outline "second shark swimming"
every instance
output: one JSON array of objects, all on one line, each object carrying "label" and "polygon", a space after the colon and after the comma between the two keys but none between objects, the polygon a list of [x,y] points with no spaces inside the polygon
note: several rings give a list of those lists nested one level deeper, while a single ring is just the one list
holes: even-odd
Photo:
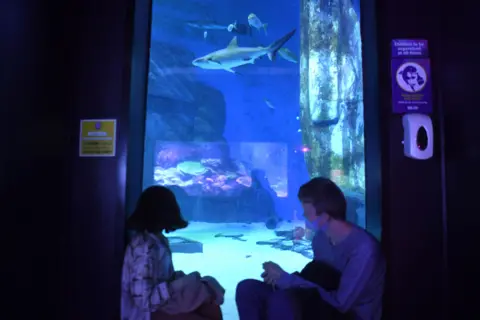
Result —
[{"label": "second shark swimming", "polygon": [[226,48],[210,53],[202,57],[200,57],[192,61],[192,64],[197,67],[204,69],[217,70],[223,70],[234,73],[237,73],[232,69],[247,64],[254,64],[255,60],[267,54],[271,61],[275,60],[275,58],[278,52],[283,46],[295,33],[296,28],[281,38],[266,47],[239,47],[237,41],[237,37],[234,37]]}]

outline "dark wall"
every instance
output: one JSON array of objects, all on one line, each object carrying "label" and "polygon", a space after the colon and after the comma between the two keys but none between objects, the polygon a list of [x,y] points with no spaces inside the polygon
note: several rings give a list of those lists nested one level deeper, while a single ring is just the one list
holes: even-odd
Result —
[{"label": "dark wall", "polygon": [[425,161],[412,160],[403,156],[403,129],[400,115],[393,115],[391,102],[390,49],[391,39],[412,38],[428,39],[431,53],[434,86],[438,88],[436,81],[441,75],[439,55],[441,48],[438,32],[440,17],[432,12],[433,1],[428,0],[424,1],[404,0],[400,1],[377,1],[377,28],[379,75],[379,101],[381,122],[382,156],[383,226],[382,239],[388,261],[387,285],[385,299],[385,319],[441,319],[442,314],[443,284],[443,220],[441,179],[442,169],[441,132],[439,125],[442,116],[438,108],[438,99],[436,99],[435,111],[432,116],[435,128],[435,153],[433,158]]},{"label": "dark wall", "polygon": [[[445,14],[441,28],[442,42],[441,60],[442,64],[442,76],[439,80],[442,88],[442,101],[445,110],[446,178],[446,205],[448,212],[448,244],[451,310],[455,318],[471,318],[480,315],[478,304],[479,273],[480,252],[478,248],[480,231],[480,199],[479,195],[480,167],[480,107],[478,81],[480,73],[480,48],[477,33],[478,18],[479,4],[462,0],[455,2],[455,7],[446,6],[442,10]],[[458,14],[451,13],[453,8]]]},{"label": "dark wall", "polygon": [[58,318],[62,315],[58,306],[65,305],[64,285],[66,262],[64,254],[67,250],[66,230],[69,208],[71,166],[68,161],[71,135],[69,130],[70,118],[65,102],[65,86],[67,82],[63,80],[64,70],[59,65],[63,63],[63,46],[52,48],[60,43],[60,34],[51,32],[54,15],[45,11],[43,4],[25,0],[0,2],[0,71],[0,133],[2,149],[0,153],[0,196],[2,259],[0,275],[3,292],[10,297],[2,302],[5,315],[12,310],[20,318],[33,314]]},{"label": "dark wall", "polygon": [[[384,221],[383,238],[389,259],[389,270],[386,302],[388,319],[416,319],[467,318],[479,313],[474,301],[478,293],[478,261],[479,250],[477,249],[480,205],[478,199],[478,182],[480,178],[480,134],[478,128],[480,110],[477,95],[477,78],[480,71],[478,40],[473,27],[476,23],[478,6],[464,0],[441,3],[431,0],[418,1],[404,0],[400,1],[377,1],[377,18],[381,117],[383,122],[382,137]],[[432,63],[432,77],[435,89],[433,118],[436,129],[435,155],[433,159],[421,162],[407,159],[401,155],[401,119],[390,114],[389,41],[394,38],[424,38],[429,40]]]},{"label": "dark wall", "polygon": [[[130,125],[129,118],[130,63],[131,58],[133,7],[130,0],[110,1],[86,1],[82,0],[69,5],[65,12],[64,43],[68,49],[65,64],[68,71],[65,76],[68,94],[66,104],[71,111],[71,135],[73,142],[69,151],[72,170],[70,174],[71,198],[69,229],[69,276],[68,287],[73,289],[69,296],[68,307],[76,319],[114,319],[118,311],[124,232],[126,184],[127,146]],[[77,142],[79,121],[85,119],[117,118],[117,155],[113,158],[79,158]]]},{"label": "dark wall", "polygon": [[[118,319],[120,272],[123,253],[123,224],[125,216],[125,175],[128,123],[133,0],[71,1],[51,3],[19,0],[0,3],[1,82],[0,129],[3,145],[0,160],[2,207],[2,291],[9,296],[8,305],[15,309],[19,318],[26,318],[31,314],[38,317],[47,316],[52,319]],[[116,118],[118,122],[117,156],[113,158],[78,158],[79,120],[83,118]]]}]

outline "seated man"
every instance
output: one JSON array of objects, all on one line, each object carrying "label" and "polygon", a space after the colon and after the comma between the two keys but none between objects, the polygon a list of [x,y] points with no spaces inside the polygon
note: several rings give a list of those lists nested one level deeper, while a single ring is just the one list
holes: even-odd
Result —
[{"label": "seated man", "polygon": [[[343,319],[376,320],[381,319],[383,289],[385,272],[385,263],[378,241],[365,230],[346,221],[346,199],[339,187],[327,178],[315,178],[300,187],[298,197],[302,204],[305,218],[316,231],[312,244],[314,255],[314,262],[308,264],[302,272],[290,274],[284,271],[278,264],[271,262],[264,263],[263,282],[251,279],[244,280],[237,286],[236,299],[240,320],[280,319],[284,320],[297,319]],[[337,285],[326,284],[318,272],[326,276],[320,269],[315,275],[315,264],[326,265],[339,274]]]}]

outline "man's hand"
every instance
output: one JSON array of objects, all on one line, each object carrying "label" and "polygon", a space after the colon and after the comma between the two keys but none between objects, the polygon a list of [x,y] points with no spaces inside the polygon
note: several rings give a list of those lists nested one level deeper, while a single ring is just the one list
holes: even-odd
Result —
[{"label": "man's hand", "polygon": [[273,262],[269,261],[263,264],[263,267],[264,271],[261,275],[265,282],[269,284],[275,285],[278,280],[282,275],[286,273],[279,265]]}]

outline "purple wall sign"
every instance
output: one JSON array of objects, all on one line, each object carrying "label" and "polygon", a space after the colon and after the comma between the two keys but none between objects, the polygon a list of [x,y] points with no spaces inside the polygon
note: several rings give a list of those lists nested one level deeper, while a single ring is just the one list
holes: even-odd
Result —
[{"label": "purple wall sign", "polygon": [[422,113],[432,113],[432,92],[430,72],[430,61],[428,58],[428,45],[427,40],[392,40],[392,47],[391,71],[392,79],[392,101],[394,113],[407,113],[411,112]]}]

